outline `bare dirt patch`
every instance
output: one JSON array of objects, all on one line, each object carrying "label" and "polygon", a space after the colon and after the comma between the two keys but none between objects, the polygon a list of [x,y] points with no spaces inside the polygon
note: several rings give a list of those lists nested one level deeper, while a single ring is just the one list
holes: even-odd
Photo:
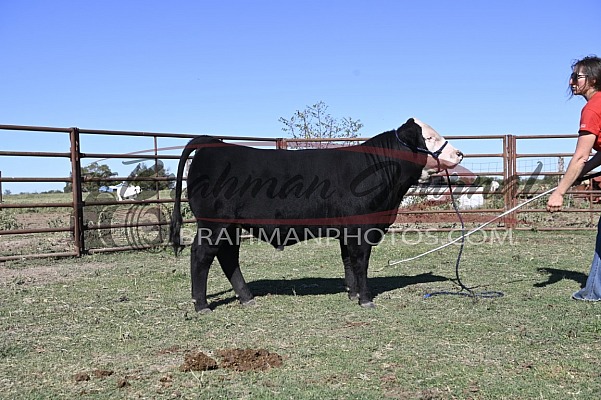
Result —
[{"label": "bare dirt patch", "polygon": [[71,214],[67,212],[31,212],[16,214],[15,217],[18,223],[22,225],[26,229],[39,229],[53,227],[53,225],[58,225],[67,227],[70,226]]},{"label": "bare dirt patch", "polygon": [[222,368],[230,369],[241,372],[248,371],[265,371],[273,367],[280,367],[282,364],[282,358],[279,354],[262,349],[225,349],[217,352],[221,359],[220,365],[212,358],[200,351],[191,352],[185,355],[184,363],[180,366],[179,370],[185,372],[194,371],[204,371]]},{"label": "bare dirt patch", "polygon": [[238,371],[264,371],[274,367],[278,367],[282,365],[282,358],[279,354],[270,352],[264,349],[231,349],[227,350],[220,350],[218,353],[222,359],[221,366]]},{"label": "bare dirt patch", "polygon": [[0,265],[0,285],[12,284],[21,285],[42,285],[69,282],[96,270],[110,268],[112,265],[105,263],[75,263],[67,265],[50,265],[50,260],[48,265],[38,265],[30,267],[18,268],[10,268]]},{"label": "bare dirt patch", "polygon": [[217,362],[212,358],[202,352],[191,352],[185,355],[184,363],[180,366],[179,370],[183,372],[198,371],[202,371],[213,370],[218,368]]}]

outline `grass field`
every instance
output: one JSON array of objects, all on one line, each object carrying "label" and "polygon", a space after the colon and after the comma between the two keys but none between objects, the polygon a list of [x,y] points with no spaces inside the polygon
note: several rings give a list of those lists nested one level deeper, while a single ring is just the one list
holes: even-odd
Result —
[{"label": "grass field", "polygon": [[[209,276],[209,297],[216,310],[210,315],[195,316],[189,293],[188,249],[177,259],[169,251],[104,254],[72,259],[8,262],[0,266],[0,398],[15,399],[83,398],[98,399],[132,398],[157,399],[541,399],[598,398],[601,393],[601,309],[599,304],[572,301],[569,295],[584,283],[592,254],[594,233],[501,232],[496,236],[472,236],[465,248],[460,270],[463,283],[505,293],[502,298],[478,299],[449,295],[424,298],[424,294],[440,290],[456,291],[454,268],[458,247],[454,246],[410,263],[387,267],[387,261],[416,255],[448,240],[448,236],[389,235],[373,252],[369,281],[378,307],[369,311],[348,300],[342,284],[342,268],[336,242],[308,242],[277,252],[265,244],[250,241],[242,246],[243,272],[257,298],[257,307],[241,307],[217,264]],[[225,354],[236,349],[246,350],[251,356],[270,355],[276,362],[250,365],[245,371]],[[214,359],[214,369],[183,372],[183,362],[198,352]]]}]

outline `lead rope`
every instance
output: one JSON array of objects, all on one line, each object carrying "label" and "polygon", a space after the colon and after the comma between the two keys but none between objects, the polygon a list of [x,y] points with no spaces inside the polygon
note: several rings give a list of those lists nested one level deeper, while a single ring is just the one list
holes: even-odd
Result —
[{"label": "lead rope", "polygon": [[[391,266],[415,260],[440,250],[460,241],[463,241],[465,237],[467,237],[481,230],[493,222],[507,215],[512,213],[522,207],[554,191],[558,187],[555,186],[539,194],[506,211],[467,233],[463,234],[458,238],[451,241],[438,247],[413,257],[395,261],[389,260],[387,266]],[[576,182],[577,183],[590,179],[601,176],[601,172],[597,172],[578,178]],[[456,211],[456,209],[453,199],[453,204]],[[452,190],[451,195],[452,197]]]},{"label": "lead rope", "polygon": [[456,243],[464,238],[469,236],[481,230],[493,222],[513,212],[529,203],[534,201],[541,197],[550,193],[556,189],[556,187],[554,187],[542,193],[541,193],[530,199],[516,206],[493,218],[485,223],[463,235],[460,237],[440,246],[418,255],[408,258],[394,261],[390,260],[388,262],[388,266],[391,266],[415,260],[440,250],[449,246]]},{"label": "lead rope", "polygon": [[[394,265],[416,259],[442,249],[455,243],[461,241],[460,249],[456,263],[456,275],[457,281],[462,290],[458,292],[446,291],[439,291],[425,294],[423,299],[438,295],[459,295],[474,298],[492,298],[503,297],[505,293],[498,291],[491,291],[475,292],[471,290],[477,287],[470,288],[466,287],[460,280],[459,271],[460,259],[462,254],[465,238],[481,230],[491,223],[537,199],[552,192],[555,187],[540,194],[497,216],[473,230],[467,233],[464,232],[464,224],[455,202],[451,190],[451,199],[455,210],[462,224],[462,233],[461,237],[443,245],[414,257],[407,259],[397,261],[389,262],[389,265]],[[450,186],[450,181],[448,178],[449,184]]]},{"label": "lead rope", "polygon": [[[540,198],[554,191],[558,187],[556,186],[541,193],[506,211],[467,233],[465,233],[464,223],[455,201],[452,189],[448,170],[445,170],[452,204],[455,211],[461,223],[462,235],[458,238],[438,247],[413,257],[394,261],[388,260],[388,266],[392,266],[414,260],[440,250],[453,244],[460,241],[461,243],[456,263],[455,269],[457,282],[462,290],[458,292],[440,291],[425,294],[423,299],[438,295],[460,295],[475,298],[492,298],[504,296],[504,293],[499,291],[486,291],[477,293],[472,290],[479,286],[469,288],[462,283],[459,273],[459,266],[464,246],[465,238],[481,230],[493,222]],[[585,176],[579,177],[576,182],[581,182],[585,180],[601,176],[601,172],[597,172]]]},{"label": "lead rope", "polygon": [[[453,194],[450,177],[447,168],[445,170],[452,204],[461,224],[461,234],[460,238],[447,244],[449,245],[461,239],[460,247],[455,267],[457,284],[461,287],[461,291],[457,292],[440,291],[431,293],[424,295],[424,298],[428,298],[437,295],[462,295],[474,298],[479,297],[500,297],[504,295],[502,292],[495,292],[491,291],[474,293],[472,289],[478,287],[469,288],[462,283],[459,273],[459,267],[466,237],[475,232],[474,230],[466,235],[463,219],[456,204]],[[441,170],[439,156],[448,143],[446,140],[445,142],[437,151],[433,152],[426,148],[416,147],[415,150],[419,152],[425,153],[433,157],[437,162],[437,166],[439,171]],[[406,147],[412,148],[398,137],[398,132],[395,132],[395,137],[400,144]],[[412,259],[418,258],[422,256],[438,250],[447,246],[445,245],[425,253]],[[395,262],[388,261],[389,266],[402,262],[409,261],[409,259]],[[486,224],[479,228],[483,228]]]},{"label": "lead rope", "polygon": [[[474,296],[473,288],[469,288],[463,284],[460,278],[459,271],[459,267],[464,247],[465,241],[465,227],[463,219],[455,200],[448,170],[445,170],[447,179],[447,183],[449,190],[452,205],[460,222],[461,226],[461,237],[459,250],[455,266],[455,270],[456,278],[457,282],[461,289],[467,291],[471,298]],[[433,296],[430,294],[428,297]]]},{"label": "lead rope", "polygon": [[449,190],[451,202],[461,225],[461,236],[455,241],[460,241],[460,246],[455,265],[456,283],[460,286],[461,290],[459,291],[438,291],[425,294],[423,299],[426,299],[438,295],[459,295],[474,298],[492,298],[505,296],[503,292],[495,291],[489,291],[475,292],[472,290],[480,286],[471,287],[467,287],[461,280],[459,272],[459,268],[465,243],[465,237],[469,236],[465,231],[465,227],[463,219],[455,200],[448,170],[445,170],[447,178],[447,183]]}]

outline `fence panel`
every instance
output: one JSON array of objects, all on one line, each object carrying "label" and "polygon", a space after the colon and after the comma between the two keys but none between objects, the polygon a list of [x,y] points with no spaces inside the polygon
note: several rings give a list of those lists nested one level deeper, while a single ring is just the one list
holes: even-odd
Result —
[{"label": "fence panel", "polygon": [[[0,125],[0,135],[20,134],[26,142],[28,134],[58,134],[69,152],[1,150],[0,159],[0,261],[28,258],[74,256],[93,253],[138,249],[157,249],[166,244],[173,193],[167,187],[174,182],[174,176],[165,173],[176,164],[182,149],[193,134],[136,132]],[[448,188],[442,176],[433,180],[433,185],[412,187],[399,209],[397,221],[392,228],[393,232],[430,230],[441,231],[457,231],[457,217],[449,201],[451,193],[459,205],[468,229],[487,221],[556,184],[572,153],[517,151],[525,143],[536,143],[535,149],[546,148],[550,140],[575,139],[574,135],[521,136],[512,135],[478,136],[446,136],[459,148],[470,148],[461,167],[451,172],[454,183]],[[532,206],[518,210],[498,221],[492,229],[594,229],[594,218],[601,196],[598,182],[589,182],[587,186],[580,186],[571,191],[565,213],[551,215],[545,213],[543,199]],[[275,138],[228,137],[220,137],[227,141],[251,146],[284,149],[342,146],[359,143],[366,139],[298,140]],[[8,160],[30,160],[34,159],[50,160],[59,159],[68,162],[69,176],[14,176],[16,168],[1,166]],[[31,182],[64,183],[68,193],[10,194],[6,184],[22,184]],[[95,162],[133,169],[131,174],[101,178],[82,176],[82,170]],[[121,189],[133,188],[137,184],[146,184],[145,189],[132,198],[121,198]],[[150,161],[155,175],[141,177],[134,172]],[[121,185],[118,192],[87,190],[87,186],[102,184],[109,188]],[[127,148],[134,139],[142,141],[134,148]],[[119,142],[124,149],[120,152],[112,151]],[[190,213],[185,222],[194,223]]]}]

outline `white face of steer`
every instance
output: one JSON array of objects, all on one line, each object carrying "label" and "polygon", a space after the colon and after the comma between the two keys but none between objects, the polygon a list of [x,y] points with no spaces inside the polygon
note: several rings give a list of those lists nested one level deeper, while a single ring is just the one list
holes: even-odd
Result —
[{"label": "white face of steer", "polygon": [[[427,162],[422,171],[422,174],[419,180],[421,182],[427,181],[431,175],[446,169],[451,169],[458,165],[463,160],[463,153],[455,148],[448,142],[436,160],[432,155],[428,155]],[[439,151],[445,144],[446,140],[431,127],[423,122],[414,118],[414,121],[421,127],[423,136],[428,150],[433,153]]]}]

